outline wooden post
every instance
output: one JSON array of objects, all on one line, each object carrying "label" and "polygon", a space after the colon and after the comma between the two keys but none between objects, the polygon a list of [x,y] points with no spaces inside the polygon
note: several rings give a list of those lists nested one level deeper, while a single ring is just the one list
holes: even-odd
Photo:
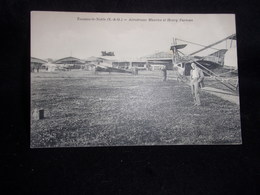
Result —
[{"label": "wooden post", "polygon": [[44,109],[40,109],[39,112],[39,120],[42,119],[44,119]]},{"label": "wooden post", "polygon": [[35,108],[32,113],[32,119],[35,120],[39,120],[44,119],[44,109],[39,109]]}]

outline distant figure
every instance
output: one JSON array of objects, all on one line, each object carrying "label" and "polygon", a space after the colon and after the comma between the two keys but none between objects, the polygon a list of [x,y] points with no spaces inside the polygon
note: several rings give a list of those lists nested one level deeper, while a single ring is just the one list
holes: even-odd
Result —
[{"label": "distant figure", "polygon": [[166,81],[167,77],[167,71],[166,66],[162,69],[163,73],[163,78],[164,76],[163,81]]},{"label": "distant figure", "polygon": [[132,71],[133,73],[133,75],[138,75],[138,68],[136,67],[134,67]]},{"label": "distant figure", "polygon": [[184,69],[178,68],[177,69],[177,80],[178,82],[183,81],[185,81],[183,80],[187,77],[184,76]]},{"label": "distant figure", "polygon": [[94,73],[96,76],[97,72],[97,67],[94,67]]},{"label": "distant figure", "polygon": [[195,63],[192,63],[191,66],[190,76],[191,84],[191,90],[194,100],[194,102],[196,106],[200,106],[201,105],[199,91],[199,83],[204,79],[204,75],[201,69],[196,66]]}]

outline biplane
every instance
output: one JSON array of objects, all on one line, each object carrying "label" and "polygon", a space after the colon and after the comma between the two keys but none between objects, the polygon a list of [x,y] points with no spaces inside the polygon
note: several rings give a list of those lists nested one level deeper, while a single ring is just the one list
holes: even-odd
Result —
[{"label": "biplane", "polygon": [[[102,51],[102,56],[95,59],[96,62],[94,63],[95,65],[95,72],[107,72],[112,73],[110,72],[123,73],[128,73],[132,74],[133,72],[133,71],[125,69],[120,68],[112,67],[112,62],[116,60],[116,58],[114,56],[114,52],[110,52]],[[96,57],[91,57],[94,58]]]},{"label": "biplane", "polygon": [[[232,48],[232,43],[236,38],[236,33],[229,36],[216,42],[206,46],[196,43],[175,38],[171,47],[172,53],[173,51],[172,60],[174,69],[177,70],[178,78],[181,79],[185,78],[190,75],[191,63],[195,63],[204,73],[205,75],[213,78],[225,86],[229,89],[233,91],[237,91],[238,86],[238,82],[234,84],[230,82],[226,75],[232,75],[232,74],[237,76],[238,71],[237,70],[237,61],[236,48]],[[177,41],[185,42],[190,44],[194,44],[200,46],[202,48],[187,55],[180,51],[181,49],[185,48],[188,44],[177,44]],[[230,47],[223,49],[217,49],[213,47],[219,44],[230,39]],[[194,55],[206,50],[208,49],[215,49],[216,51],[205,56],[198,56]]]}]

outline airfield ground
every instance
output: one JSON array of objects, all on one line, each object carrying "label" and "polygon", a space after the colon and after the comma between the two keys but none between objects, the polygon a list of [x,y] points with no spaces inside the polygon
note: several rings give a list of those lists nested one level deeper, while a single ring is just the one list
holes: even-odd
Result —
[{"label": "airfield ground", "polygon": [[236,144],[241,143],[241,136],[239,106],[208,93],[201,91],[201,97],[202,106],[198,107],[194,106],[189,86],[182,83],[178,83],[174,78],[174,73],[168,70],[169,80],[165,82],[162,81],[162,73],[159,71],[139,71],[139,75],[136,76],[128,74],[112,73],[100,73],[96,75],[88,71],[69,71],[67,72],[43,72],[31,74],[31,110],[43,108],[45,112],[45,118],[41,120],[31,119],[31,147],[68,147],[134,145],[170,145],[174,144],[178,145],[183,144]]}]

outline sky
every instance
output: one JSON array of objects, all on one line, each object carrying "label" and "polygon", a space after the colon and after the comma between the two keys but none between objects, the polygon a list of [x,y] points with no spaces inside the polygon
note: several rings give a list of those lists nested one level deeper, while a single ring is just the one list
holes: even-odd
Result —
[{"label": "sky", "polygon": [[[236,33],[235,28],[235,14],[125,14],[103,13],[60,12],[47,12],[33,11],[31,14],[31,56],[43,59],[51,58],[58,59],[70,56],[76,57],[82,59],[86,59],[91,56],[100,56],[102,51],[112,51],[118,59],[133,59],[159,52],[171,52],[170,49],[174,37],[180,39],[189,41],[205,45],[209,45],[230,35]],[[202,48],[188,43],[188,46],[181,51],[187,55]],[[216,48],[224,48],[229,44],[224,43],[214,46]],[[212,52],[216,51],[211,49],[200,53],[197,55],[206,55],[205,52]],[[183,44],[184,42],[176,40],[178,44]]]}]

